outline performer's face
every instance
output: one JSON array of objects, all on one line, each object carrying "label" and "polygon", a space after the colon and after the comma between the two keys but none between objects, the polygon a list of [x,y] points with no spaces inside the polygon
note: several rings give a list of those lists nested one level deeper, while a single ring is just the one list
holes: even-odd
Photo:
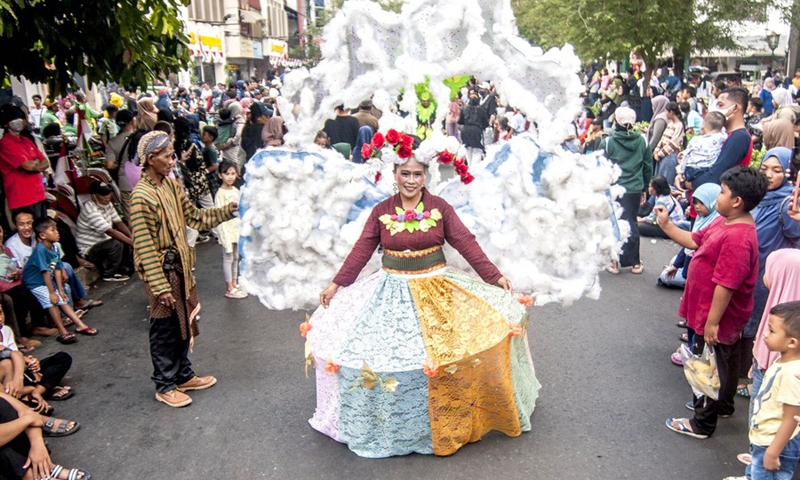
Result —
[{"label": "performer's face", "polygon": [[409,198],[415,198],[420,192],[424,185],[425,177],[425,173],[424,166],[418,162],[412,157],[404,165],[398,165],[395,169],[396,182],[398,186],[399,193],[404,197]]}]

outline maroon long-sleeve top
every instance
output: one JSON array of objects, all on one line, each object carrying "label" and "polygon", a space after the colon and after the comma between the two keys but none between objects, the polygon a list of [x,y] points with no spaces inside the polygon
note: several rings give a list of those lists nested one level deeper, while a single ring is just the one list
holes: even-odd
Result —
[{"label": "maroon long-sleeve top", "polygon": [[361,235],[333,281],[338,286],[348,286],[354,282],[378,246],[382,245],[384,249],[398,251],[418,251],[441,245],[446,241],[462,255],[485,282],[495,284],[502,276],[498,269],[487,257],[473,235],[460,220],[452,207],[444,200],[423,190],[422,201],[426,212],[437,208],[442,215],[442,219],[427,232],[416,231],[410,234],[406,229],[393,235],[378,218],[385,214],[396,214],[396,207],[402,208],[402,200],[399,194],[385,200],[374,207]]}]

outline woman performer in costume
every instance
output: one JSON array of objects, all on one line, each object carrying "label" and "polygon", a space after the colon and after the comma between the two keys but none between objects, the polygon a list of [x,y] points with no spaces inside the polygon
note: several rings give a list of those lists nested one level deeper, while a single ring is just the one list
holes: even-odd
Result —
[{"label": "woman performer in costume", "polygon": [[[525,335],[527,320],[526,310],[511,294],[511,284],[487,257],[448,203],[423,188],[427,165],[412,155],[410,138],[402,135],[392,141],[390,130],[382,159],[392,158],[399,193],[375,206],[362,234],[330,286],[320,293],[321,306],[300,330],[307,336],[307,365],[317,364],[317,409],[310,423],[315,429],[345,444],[361,457],[381,457],[417,453],[449,455],[494,429],[513,437],[530,429],[530,418],[539,388]],[[442,247],[445,241],[455,248],[484,280],[447,267]],[[382,270],[361,280],[355,280],[379,245],[383,247]]]}]

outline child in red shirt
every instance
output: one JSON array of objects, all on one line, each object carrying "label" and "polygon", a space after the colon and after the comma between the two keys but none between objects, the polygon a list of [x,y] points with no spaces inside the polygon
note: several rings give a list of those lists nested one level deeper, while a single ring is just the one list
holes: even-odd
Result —
[{"label": "child in red shirt", "polygon": [[705,229],[692,233],[680,229],[669,221],[669,213],[662,207],[655,207],[658,223],[667,235],[682,246],[696,250],[680,308],[680,316],[687,319],[687,326],[694,332],[693,353],[700,354],[706,344],[714,349],[720,382],[718,401],[706,397],[696,397],[688,406],[695,411],[693,419],[667,418],[667,427],[676,432],[697,438],[706,438],[714,433],[718,416],[726,417],[733,414],[739,367],[739,339],[753,309],[753,295],[758,269],[758,246],[754,221],[749,212],[757,206],[767,192],[768,181],[763,174],[747,167],[737,166],[723,173],[720,180],[722,189],[717,198],[717,211],[721,215]]}]

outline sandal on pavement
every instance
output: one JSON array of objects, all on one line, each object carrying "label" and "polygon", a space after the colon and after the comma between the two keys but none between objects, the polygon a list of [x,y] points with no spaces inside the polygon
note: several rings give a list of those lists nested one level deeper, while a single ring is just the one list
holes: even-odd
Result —
[{"label": "sandal on pavement", "polygon": [[55,401],[62,401],[66,400],[70,398],[74,395],[74,391],[70,387],[60,386],[56,386],[53,391],[51,395],[49,396],[48,400]]},{"label": "sandal on pavement", "polygon": [[641,263],[638,264],[631,267],[631,273],[636,274],[640,274],[642,273],[644,269],[644,265]]},{"label": "sandal on pavement", "polygon": [[708,435],[700,434],[693,432],[688,424],[690,420],[683,418],[684,419],[674,418],[668,418],[666,421],[667,428],[677,433],[699,439],[704,439],[708,438]]},{"label": "sandal on pavement", "polygon": [[[52,470],[50,474],[50,479],[65,480],[91,480],[91,475],[84,471],[76,468],[68,470],[65,470],[63,466],[59,465],[54,465]],[[62,473],[66,473],[66,477],[61,477]]]},{"label": "sandal on pavement", "polygon": [[680,321],[676,323],[676,327],[677,326],[681,328],[687,328],[687,324],[686,321]]},{"label": "sandal on pavement", "polygon": [[752,455],[749,453],[742,453],[737,455],[737,460],[741,463],[745,465],[750,465],[752,462]]},{"label": "sandal on pavement", "polygon": [[66,334],[58,336],[57,339],[58,342],[64,344],[64,345],[76,343],[77,339],[74,334],[70,333],[66,333]]},{"label": "sandal on pavement", "polygon": [[680,353],[676,352],[674,352],[673,354],[672,352],[670,359],[672,363],[679,366],[683,366],[683,362]]},{"label": "sandal on pavement", "polygon": [[93,308],[102,306],[103,304],[103,300],[87,299],[80,308],[88,311],[89,310]]},{"label": "sandal on pavement", "polygon": [[679,338],[680,340],[685,343],[688,343],[689,339],[688,337],[688,333],[684,333],[679,336]]},{"label": "sandal on pavement", "polygon": [[751,394],[749,389],[749,385],[742,385],[738,387],[737,386],[736,395],[738,396],[746,398],[750,398]]},{"label": "sandal on pavement", "polygon": [[611,264],[606,266],[605,269],[610,273],[616,275],[620,273],[619,266],[617,262],[612,262]]},{"label": "sandal on pavement", "polygon": [[248,294],[241,290],[237,289],[232,290],[225,293],[225,297],[233,299],[243,299],[248,297]]},{"label": "sandal on pavement", "polygon": [[85,314],[88,313],[88,310],[80,308],[81,309],[77,309],[74,311],[76,316],[80,319],[82,319]]},{"label": "sandal on pavement", "polygon": [[[61,419],[57,419],[53,417],[48,417],[42,428],[43,435],[49,437],[61,437],[70,435],[76,432],[80,429],[80,425],[78,422]],[[69,426],[71,423],[71,429]]]},{"label": "sandal on pavement", "polygon": [[68,327],[74,325],[74,321],[70,318],[62,318],[62,324],[64,327]]},{"label": "sandal on pavement", "polygon": [[94,336],[98,334],[99,333],[97,329],[86,327],[87,328],[80,329],[76,329],[75,332],[83,335],[90,336]]}]

